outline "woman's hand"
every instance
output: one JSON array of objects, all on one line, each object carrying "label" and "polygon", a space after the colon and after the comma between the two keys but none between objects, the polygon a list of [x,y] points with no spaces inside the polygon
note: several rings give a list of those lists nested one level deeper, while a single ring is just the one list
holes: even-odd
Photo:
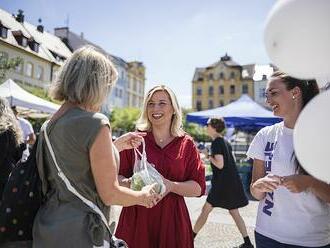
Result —
[{"label": "woman's hand", "polygon": [[278,176],[270,174],[269,174],[265,176],[261,178],[260,178],[253,183],[252,188],[253,189],[259,191],[260,193],[264,193],[271,192],[275,191],[281,183],[281,178]]},{"label": "woman's hand", "polygon": [[162,179],[166,189],[164,193],[163,192],[162,197],[165,197],[168,193],[172,192],[172,190],[174,186],[174,182],[171,181],[163,177],[162,178]]},{"label": "woman's hand", "polygon": [[119,152],[124,150],[129,149],[136,148],[140,146],[142,142],[143,137],[146,136],[147,133],[143,132],[129,132],[117,138],[113,143],[115,145]]},{"label": "woman's hand", "polygon": [[156,205],[158,201],[162,198],[159,194],[156,193],[155,188],[157,184],[155,183],[153,184],[144,186],[140,192],[141,193],[140,198],[140,204],[138,204],[147,208],[151,208]]},{"label": "woman's hand", "polygon": [[289,176],[281,177],[281,182],[283,186],[287,188],[290,192],[295,193],[299,193],[308,189],[311,185],[311,177],[307,175],[293,175]]}]

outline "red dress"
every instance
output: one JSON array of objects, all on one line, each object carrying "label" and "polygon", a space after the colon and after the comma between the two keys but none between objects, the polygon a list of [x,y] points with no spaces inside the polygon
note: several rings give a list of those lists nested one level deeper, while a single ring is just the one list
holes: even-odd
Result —
[{"label": "red dress", "polygon": [[[116,232],[116,237],[120,238],[126,241],[129,248],[163,248],[168,247],[173,248],[178,247],[183,248],[194,248],[192,230],[189,214],[183,197],[174,193],[168,193],[157,205],[152,208],[147,208],[140,206],[123,207]],[[176,137],[173,141],[163,148],[161,148],[157,145],[151,132],[145,137],[147,158],[148,162],[153,163],[158,171],[166,178],[172,181],[182,182],[190,180],[196,181],[200,186],[202,191],[201,196],[205,191],[205,167],[200,158],[199,153],[191,137],[187,135],[180,137]],[[134,161],[134,154],[133,150],[127,150],[120,153],[120,174],[128,178],[132,176]]]}]

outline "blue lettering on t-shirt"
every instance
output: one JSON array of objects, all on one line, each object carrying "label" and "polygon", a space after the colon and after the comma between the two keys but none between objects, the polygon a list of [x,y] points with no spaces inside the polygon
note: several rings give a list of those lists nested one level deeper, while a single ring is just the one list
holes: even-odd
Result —
[{"label": "blue lettering on t-shirt", "polygon": [[[266,173],[267,175],[271,170],[272,162],[274,149],[276,145],[275,143],[267,142],[264,152],[265,160],[264,165]],[[265,199],[265,204],[263,208],[263,212],[269,216],[273,215],[272,214],[272,211],[271,211],[274,206],[273,198],[274,194],[273,192],[269,192],[271,193],[267,193]]]},{"label": "blue lettering on t-shirt", "polygon": [[265,204],[263,208],[263,212],[269,216],[273,215],[272,214],[271,210],[274,206],[274,203],[271,201],[267,199],[265,199]]}]

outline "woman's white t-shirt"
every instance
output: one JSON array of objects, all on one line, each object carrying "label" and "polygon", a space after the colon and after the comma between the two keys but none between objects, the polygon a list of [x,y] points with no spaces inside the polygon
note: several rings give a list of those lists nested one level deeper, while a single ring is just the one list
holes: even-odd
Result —
[{"label": "woman's white t-shirt", "polygon": [[[299,193],[292,193],[283,186],[281,186],[272,193],[267,193],[265,198],[260,201],[257,215],[256,232],[282,243],[309,247],[322,246],[330,244],[330,205],[322,201],[311,192],[307,191]],[[252,142],[247,153],[247,157],[264,161],[266,173],[270,173],[274,175],[285,176],[296,174],[296,168],[293,156],[293,129],[286,128],[282,122],[264,128],[259,131]]]}]

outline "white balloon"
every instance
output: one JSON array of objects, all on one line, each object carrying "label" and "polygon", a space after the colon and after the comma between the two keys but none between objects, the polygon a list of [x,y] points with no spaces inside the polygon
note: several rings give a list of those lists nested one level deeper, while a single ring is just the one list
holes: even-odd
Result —
[{"label": "white balloon", "polygon": [[279,0],[275,4],[268,17],[266,24],[264,36],[266,49],[269,56],[273,63],[283,71],[295,77],[303,79],[320,78],[329,77],[330,73],[330,0]]},{"label": "white balloon", "polygon": [[330,158],[329,160],[330,151],[330,89],[319,94],[308,103],[300,114],[294,129],[294,147],[297,158],[305,170],[312,175],[317,178],[328,183],[330,182]]}]

